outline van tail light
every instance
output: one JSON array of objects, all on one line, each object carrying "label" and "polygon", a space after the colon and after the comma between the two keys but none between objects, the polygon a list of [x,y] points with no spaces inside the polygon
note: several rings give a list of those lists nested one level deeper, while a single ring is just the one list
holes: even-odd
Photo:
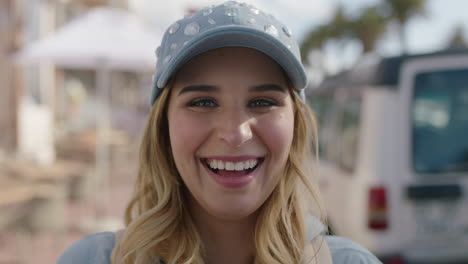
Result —
[{"label": "van tail light", "polygon": [[374,230],[378,230],[380,231],[388,229],[388,213],[387,192],[384,187],[373,187],[369,189],[368,220],[368,228]]},{"label": "van tail light", "polygon": [[383,260],[383,264],[405,264],[406,262],[403,257],[397,255],[395,256],[389,257]]}]

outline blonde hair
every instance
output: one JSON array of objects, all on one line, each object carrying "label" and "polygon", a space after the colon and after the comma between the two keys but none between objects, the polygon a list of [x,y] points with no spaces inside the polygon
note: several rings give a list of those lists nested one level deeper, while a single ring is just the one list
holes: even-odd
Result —
[{"label": "blonde hair", "polygon": [[[113,264],[117,258],[124,264],[134,264],[153,263],[162,259],[167,264],[203,264],[203,245],[199,234],[187,207],[183,192],[187,191],[179,175],[173,160],[169,140],[167,110],[171,87],[165,87],[152,108],[140,147],[139,170],[134,194],[125,212],[126,230],[121,242],[116,246],[112,254]],[[316,188],[311,179],[313,158],[313,152],[317,153],[317,131],[315,118],[309,106],[290,88],[294,109],[294,136],[284,175],[269,197],[261,207],[255,230],[256,264],[279,264],[300,263],[306,244],[306,233],[305,218],[310,199],[303,199],[308,196],[319,210],[319,216],[323,216]]]}]

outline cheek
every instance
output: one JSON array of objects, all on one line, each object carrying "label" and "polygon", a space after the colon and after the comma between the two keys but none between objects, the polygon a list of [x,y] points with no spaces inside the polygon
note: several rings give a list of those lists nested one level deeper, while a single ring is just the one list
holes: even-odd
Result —
[{"label": "cheek", "polygon": [[176,160],[181,156],[187,157],[188,156],[193,157],[196,150],[206,138],[208,126],[204,120],[197,118],[186,113],[182,113],[181,111],[174,110],[169,113],[168,117],[169,129],[170,141],[172,149],[173,149],[174,157]]},{"label": "cheek", "polygon": [[286,111],[280,113],[276,115],[269,116],[259,120],[257,124],[257,130],[259,135],[270,150],[274,158],[284,160],[286,159],[289,153],[293,137],[294,127],[294,116],[292,111]]}]

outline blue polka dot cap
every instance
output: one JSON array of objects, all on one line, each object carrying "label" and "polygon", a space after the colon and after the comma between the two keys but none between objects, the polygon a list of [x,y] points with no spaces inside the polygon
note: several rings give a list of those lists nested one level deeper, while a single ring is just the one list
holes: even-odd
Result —
[{"label": "blue polka dot cap", "polygon": [[299,93],[303,96],[303,90],[307,85],[307,77],[301,61],[300,51],[297,43],[293,37],[291,30],[271,15],[264,12],[251,5],[234,1],[229,1],[219,5],[204,8],[195,13],[187,15],[169,26],[164,35],[160,46],[156,50],[157,61],[151,97],[151,104],[153,104],[168,81],[185,63],[195,56],[213,49],[225,47],[245,47],[255,49],[267,55],[277,62],[284,70]]}]

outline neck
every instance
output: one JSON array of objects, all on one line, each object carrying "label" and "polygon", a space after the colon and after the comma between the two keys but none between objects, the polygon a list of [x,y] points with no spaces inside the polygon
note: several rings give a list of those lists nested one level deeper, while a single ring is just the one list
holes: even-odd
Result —
[{"label": "neck", "polygon": [[198,205],[198,203],[193,201],[191,213],[200,235],[204,246],[205,254],[205,263],[210,264],[218,263],[231,264],[249,264],[253,263],[255,252],[254,236],[257,213],[241,219],[230,220],[217,218],[211,215]]}]

